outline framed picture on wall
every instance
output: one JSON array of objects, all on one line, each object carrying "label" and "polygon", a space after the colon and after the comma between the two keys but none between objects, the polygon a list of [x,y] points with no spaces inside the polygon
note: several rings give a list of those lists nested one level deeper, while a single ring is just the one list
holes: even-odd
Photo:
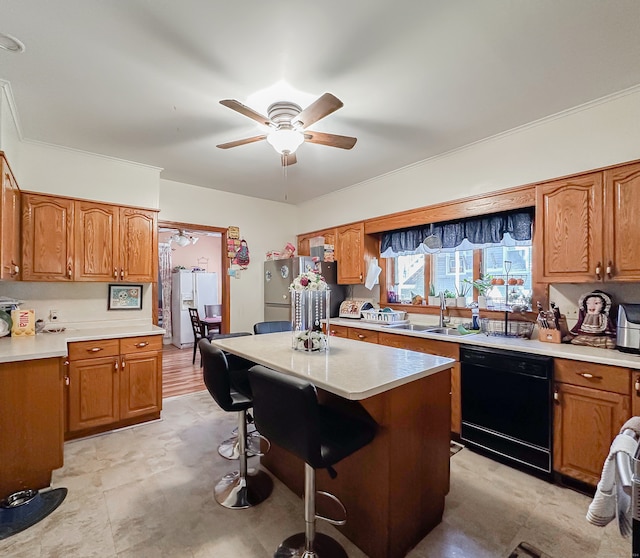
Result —
[{"label": "framed picture on wall", "polygon": [[138,310],[142,309],[142,295],[143,285],[134,285],[108,284],[108,310]]}]

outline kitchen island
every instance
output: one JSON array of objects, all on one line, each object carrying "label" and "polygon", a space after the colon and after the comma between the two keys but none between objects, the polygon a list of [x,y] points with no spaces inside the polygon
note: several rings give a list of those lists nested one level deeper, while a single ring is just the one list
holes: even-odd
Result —
[{"label": "kitchen island", "polygon": [[[450,407],[450,371],[452,359],[378,345],[371,345],[347,339],[331,338],[329,352],[294,351],[291,347],[291,332],[213,340],[213,344],[224,350],[276,370],[308,380],[318,388],[319,397],[324,404],[350,408],[355,412],[367,412],[379,425],[374,441],[334,466],[339,475],[333,481],[325,470],[317,470],[317,489],[333,493],[343,502],[347,510],[347,524],[338,528],[371,558],[401,558],[441,521],[449,485]],[[262,464],[297,494],[303,494],[304,465],[300,460],[281,448],[272,445],[271,451],[262,458]],[[292,533],[283,533],[283,538]]]}]

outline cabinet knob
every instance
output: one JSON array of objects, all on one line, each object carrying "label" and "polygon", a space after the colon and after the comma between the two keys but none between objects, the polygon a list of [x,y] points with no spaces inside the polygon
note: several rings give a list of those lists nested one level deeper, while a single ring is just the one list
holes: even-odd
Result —
[{"label": "cabinet knob", "polygon": [[634,386],[635,389],[637,394],[640,395],[640,379],[636,379]]},{"label": "cabinet knob", "polygon": [[613,270],[613,265],[611,261],[609,261],[607,266],[606,269],[606,273],[608,278],[610,279],[612,278]]},{"label": "cabinet knob", "polygon": [[359,277],[362,282],[363,279],[363,275],[364,274],[360,273]]},{"label": "cabinet knob", "polygon": [[69,360],[66,360],[62,363],[66,366],[68,366],[70,364]]},{"label": "cabinet knob", "polygon": [[114,372],[118,371],[119,367],[118,361],[116,360],[114,364]]},{"label": "cabinet knob", "polygon": [[358,338],[361,339],[365,339],[365,335],[359,334],[358,333]]},{"label": "cabinet knob", "polygon": [[19,266],[12,261],[11,264],[11,270],[10,275],[13,276],[18,275],[20,270]]},{"label": "cabinet knob", "polygon": [[334,330],[330,330],[330,335],[335,335],[336,333],[336,331]]},{"label": "cabinet knob", "polygon": [[136,347],[141,348],[145,347],[146,346],[150,343],[146,342],[141,342],[136,344]]},{"label": "cabinet knob", "polygon": [[590,379],[594,379],[601,380],[604,378],[601,376],[594,375],[590,373],[583,373],[577,372],[576,374],[583,377],[583,378]]},{"label": "cabinet knob", "polygon": [[120,278],[123,279],[124,279],[124,271],[122,268],[120,271]]},{"label": "cabinet knob", "polygon": [[595,269],[595,273],[597,280],[601,280],[601,264],[602,263],[598,262]]},{"label": "cabinet knob", "polygon": [[560,400],[559,393],[557,389],[555,389],[553,394],[553,398],[555,402],[559,402]]},{"label": "cabinet knob", "polygon": [[69,278],[72,278],[72,268],[70,264],[68,267],[67,274]]},{"label": "cabinet knob", "polygon": [[123,357],[122,362],[122,369],[126,368],[125,367],[125,361]]},{"label": "cabinet knob", "polygon": [[66,387],[67,386],[71,385],[70,384],[70,380],[69,376],[65,376],[64,379]]},{"label": "cabinet knob", "polygon": [[117,268],[114,268],[114,279],[116,279],[117,281],[118,276],[118,272]]},{"label": "cabinet knob", "polygon": [[95,347],[86,350],[89,352],[95,353],[100,351],[104,349],[100,347]]}]

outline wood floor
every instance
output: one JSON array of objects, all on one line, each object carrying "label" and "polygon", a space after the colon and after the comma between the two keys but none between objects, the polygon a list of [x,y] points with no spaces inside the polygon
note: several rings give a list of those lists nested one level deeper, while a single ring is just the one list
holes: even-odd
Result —
[{"label": "wood floor", "polygon": [[192,364],[193,350],[192,348],[179,349],[173,345],[163,345],[163,398],[166,398],[196,392],[206,389],[202,377],[202,370],[200,367],[200,355],[196,353],[196,358],[195,365]]}]

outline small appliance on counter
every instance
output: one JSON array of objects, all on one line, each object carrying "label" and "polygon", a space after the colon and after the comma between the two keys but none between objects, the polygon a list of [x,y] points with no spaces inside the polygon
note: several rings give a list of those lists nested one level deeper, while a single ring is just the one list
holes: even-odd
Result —
[{"label": "small appliance on counter", "polygon": [[339,318],[345,318],[360,319],[363,311],[368,310],[373,308],[373,304],[371,299],[346,299],[341,303],[339,311]]},{"label": "small appliance on counter", "polygon": [[625,352],[636,353],[640,353],[640,304],[621,304],[619,306],[617,328],[617,338],[616,342],[618,350]]}]

